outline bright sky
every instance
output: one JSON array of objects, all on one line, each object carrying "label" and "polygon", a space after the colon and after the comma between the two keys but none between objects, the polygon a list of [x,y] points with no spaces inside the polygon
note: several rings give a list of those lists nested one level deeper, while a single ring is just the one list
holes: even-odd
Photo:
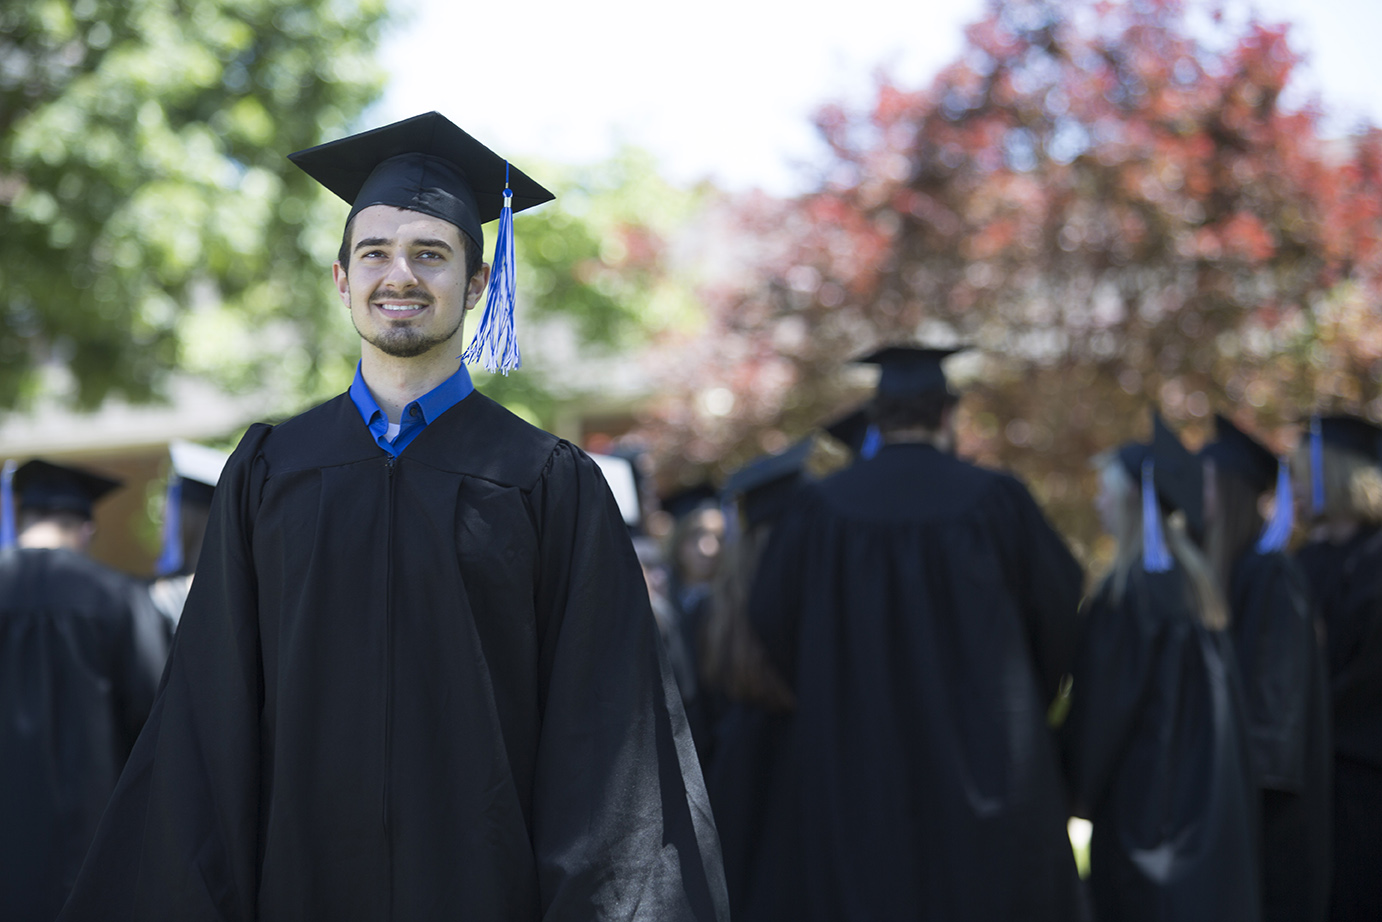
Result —
[{"label": "bright sky", "polygon": [[[708,177],[732,189],[759,187],[781,195],[802,191],[806,175],[798,166],[821,155],[810,114],[824,101],[866,102],[880,67],[906,87],[921,87],[963,48],[963,27],[981,16],[984,0],[702,0],[679,4],[642,0],[393,0],[408,21],[384,40],[381,58],[391,77],[384,101],[364,121],[377,125],[436,108],[500,153],[575,163],[601,160],[625,140],[654,152],[668,178],[685,183]],[[1382,56],[1375,47],[1382,28],[1380,0],[1256,0],[1264,19],[1293,22],[1293,45],[1310,56],[1295,85],[1300,97],[1317,93],[1331,114],[1331,126],[1343,131],[1365,118],[1382,125]]]}]

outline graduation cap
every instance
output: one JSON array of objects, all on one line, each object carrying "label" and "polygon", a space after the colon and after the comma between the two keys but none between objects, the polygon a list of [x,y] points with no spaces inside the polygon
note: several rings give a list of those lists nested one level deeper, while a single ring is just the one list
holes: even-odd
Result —
[{"label": "graduation cap", "polygon": [[662,509],[678,520],[705,506],[716,504],[718,493],[709,482],[702,482],[679,490],[663,498],[660,503]]},{"label": "graduation cap", "polygon": [[959,398],[949,390],[941,364],[944,359],[970,347],[938,348],[916,345],[892,345],[881,348],[854,361],[858,363],[879,365],[880,371],[877,392],[878,396],[888,398],[901,398],[916,397],[938,391],[945,393],[952,401]]},{"label": "graduation cap", "polygon": [[1150,572],[1164,572],[1171,568],[1171,558],[1160,529],[1158,506],[1182,511],[1192,535],[1199,535],[1203,529],[1203,473],[1201,461],[1186,448],[1158,414],[1153,413],[1153,437],[1151,443],[1127,443],[1117,450],[1117,457],[1132,478],[1142,486],[1143,512],[1144,569]]},{"label": "graduation cap", "polygon": [[1201,449],[1200,457],[1214,461],[1218,470],[1239,477],[1255,492],[1260,494],[1275,487],[1273,512],[1255,546],[1258,552],[1267,553],[1283,550],[1289,542],[1294,523],[1294,508],[1289,463],[1285,458],[1279,459],[1260,443],[1234,425],[1232,421],[1220,414],[1215,414],[1216,439]]},{"label": "graduation cap", "polygon": [[774,520],[785,511],[799,486],[807,479],[806,465],[814,447],[813,439],[805,438],[780,454],[761,456],[733,472],[726,481],[722,492],[728,499],[737,497],[746,522],[749,527]]},{"label": "graduation cap", "polygon": [[350,217],[373,205],[386,205],[423,213],[451,223],[483,249],[482,224],[498,219],[500,223],[488,299],[483,316],[464,358],[467,362],[482,361],[488,370],[508,372],[521,364],[513,330],[513,309],[515,296],[512,213],[552,200],[553,194],[437,112],[430,112],[288,155],[290,160],[331,191],[352,205]]},{"label": "graduation cap", "polygon": [[92,507],[95,502],[121,485],[121,481],[103,476],[82,468],[57,464],[39,459],[34,459],[11,469],[12,473],[5,480],[6,494],[4,503],[12,509],[15,496],[19,509],[55,513],[72,513],[87,519],[92,518]]},{"label": "graduation cap", "polygon": [[631,530],[641,525],[642,514],[636,472],[632,459],[616,455],[590,453],[589,457],[597,463],[615,499],[623,520]]},{"label": "graduation cap", "polygon": [[179,440],[169,444],[171,469],[166,492],[161,554],[155,564],[155,572],[161,576],[181,572],[185,563],[182,536],[182,504],[188,504],[209,507],[220,475],[229,457],[227,453],[194,443]]},{"label": "graduation cap", "polygon": [[1220,414],[1215,414],[1215,440],[1202,448],[1200,454],[1203,459],[1213,460],[1218,470],[1238,476],[1257,493],[1265,492],[1273,486],[1277,478],[1278,464],[1277,457],[1263,445],[1234,425],[1232,421]]},{"label": "graduation cap", "polygon": [[1323,513],[1325,504],[1323,446],[1328,445],[1361,456],[1375,463],[1382,462],[1382,429],[1369,421],[1352,415],[1340,414],[1328,416],[1312,416],[1309,423],[1309,442],[1311,477],[1312,509],[1315,514]]}]

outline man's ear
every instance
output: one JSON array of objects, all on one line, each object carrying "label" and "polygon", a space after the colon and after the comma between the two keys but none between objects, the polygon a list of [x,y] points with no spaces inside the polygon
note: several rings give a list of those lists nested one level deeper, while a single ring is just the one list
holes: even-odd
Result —
[{"label": "man's ear", "polygon": [[469,310],[476,306],[489,280],[492,267],[487,263],[483,263],[471,277],[467,286],[465,305],[465,310]]},{"label": "man's ear", "polygon": [[332,266],[333,278],[335,283],[343,304],[349,308],[350,304],[349,293],[349,286],[347,272],[339,261],[334,261]]}]

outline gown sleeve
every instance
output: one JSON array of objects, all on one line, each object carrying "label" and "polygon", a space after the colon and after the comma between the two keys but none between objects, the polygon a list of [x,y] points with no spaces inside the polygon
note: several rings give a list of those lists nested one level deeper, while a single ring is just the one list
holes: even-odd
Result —
[{"label": "gown sleeve", "polygon": [[996,520],[992,526],[999,536],[998,544],[1004,557],[1004,570],[1012,581],[1013,597],[1020,600],[1025,632],[1041,681],[1047,705],[1055,699],[1063,679],[1071,670],[1079,637],[1079,608],[1084,582],[1083,571],[1061,537],[1049,523],[1028,490],[1016,479],[1006,476],[999,479],[1001,502],[995,505]]},{"label": "gown sleeve", "polygon": [[119,735],[120,755],[126,760],[151,710],[168,654],[167,635],[163,619],[143,586],[130,579],[125,590],[125,616],[122,620],[117,652],[115,702]]},{"label": "gown sleeve", "polygon": [[718,841],[686,718],[659,643],[644,578],[616,504],[594,462],[566,443],[559,443],[531,500],[542,543],[536,602],[540,646],[539,693],[543,708],[533,799],[533,840],[544,920],[728,920],[726,895]]},{"label": "gown sleeve", "polygon": [[263,691],[254,571],[250,560],[249,526],[255,506],[256,455],[269,427],[254,426],[241,441],[218,484],[198,571],[153,708],[111,799],[61,920],[167,922],[252,922],[256,914],[259,769],[259,715]]}]

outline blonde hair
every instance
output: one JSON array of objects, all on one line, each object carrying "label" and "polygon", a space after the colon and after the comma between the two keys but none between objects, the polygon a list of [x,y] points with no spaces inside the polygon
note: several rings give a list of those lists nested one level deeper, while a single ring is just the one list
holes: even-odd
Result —
[{"label": "blonde hair", "polygon": [[1312,478],[1310,444],[1308,435],[1296,448],[1292,460],[1292,467],[1303,478],[1304,488],[1299,491],[1305,501],[1307,514],[1313,518],[1355,520],[1365,524],[1375,525],[1382,524],[1382,471],[1376,460],[1359,453],[1326,443],[1322,446],[1323,464],[1324,510],[1316,514],[1310,504],[1312,493],[1309,485]]},{"label": "blonde hair", "polygon": [[[1142,509],[1140,490],[1114,453],[1106,453],[1095,460],[1104,489],[1110,491],[1116,501],[1113,511],[1112,533],[1117,543],[1117,552],[1109,571],[1101,582],[1100,591],[1107,589],[1115,602],[1121,602],[1127,590],[1130,574],[1142,565],[1143,548]],[[1170,554],[1180,565],[1189,579],[1197,615],[1204,626],[1213,630],[1224,630],[1229,624],[1228,607],[1208,561],[1189,536],[1184,515],[1178,511],[1168,515],[1157,512]]]},{"label": "blonde hair", "polygon": [[748,618],[748,600],[754,575],[771,530],[769,525],[763,524],[741,531],[726,547],[714,580],[710,611],[703,640],[702,679],[706,686],[721,691],[730,698],[759,706],[771,712],[789,711],[795,707],[795,698],[790,687],[770,662]]}]

